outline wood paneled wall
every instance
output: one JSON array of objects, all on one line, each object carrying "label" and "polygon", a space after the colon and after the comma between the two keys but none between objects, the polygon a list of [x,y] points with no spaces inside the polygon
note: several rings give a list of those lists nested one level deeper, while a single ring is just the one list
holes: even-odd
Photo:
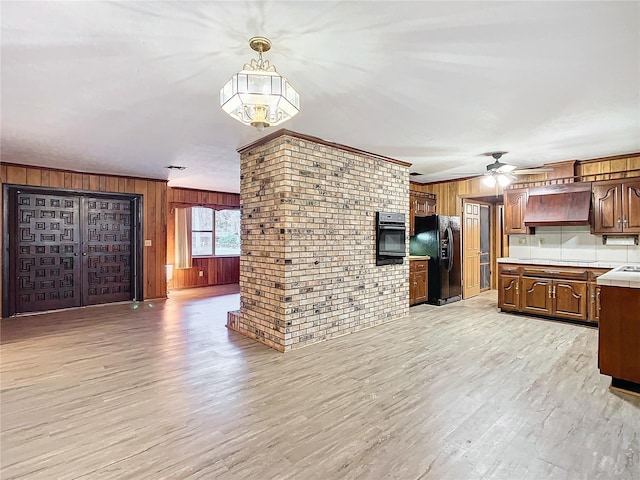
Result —
[{"label": "wood paneled wall", "polygon": [[[193,258],[192,268],[184,269],[174,269],[173,278],[169,283],[169,288],[175,289],[233,283],[239,283],[239,257],[209,257],[205,258]],[[174,227],[175,223],[174,206],[205,206],[213,208],[240,208],[240,195],[238,194],[169,187],[167,194],[167,264],[174,264]],[[204,276],[199,276],[201,271]]]},{"label": "wood paneled wall", "polygon": [[489,202],[492,197],[497,201],[502,202],[503,189],[498,184],[494,187],[487,187],[482,181],[482,177],[475,177],[470,179],[450,181],[426,184],[410,183],[410,191],[425,192],[436,194],[437,210],[439,214],[446,215],[462,215],[462,198],[483,198],[483,200]]},{"label": "wood paneled wall", "polygon": [[596,175],[601,176],[605,174],[612,179],[623,178],[627,176],[626,173],[628,172],[634,176],[640,176],[640,152],[635,154],[623,155],[613,157],[609,157],[579,162],[576,168],[576,175],[585,177],[585,181],[590,181],[596,179],[590,177]]},{"label": "wood paneled wall", "polygon": [[[46,187],[63,189],[102,192],[140,194],[143,198],[143,236],[145,240],[151,240],[151,246],[143,247],[143,273],[144,283],[143,294],[145,299],[166,297],[166,281],[165,270],[167,227],[166,223],[167,215],[166,209],[167,181],[107,175],[94,174],[39,167],[2,163],[0,167],[0,184],[12,184],[36,187]],[[0,243],[2,240],[2,234],[0,230]]]}]

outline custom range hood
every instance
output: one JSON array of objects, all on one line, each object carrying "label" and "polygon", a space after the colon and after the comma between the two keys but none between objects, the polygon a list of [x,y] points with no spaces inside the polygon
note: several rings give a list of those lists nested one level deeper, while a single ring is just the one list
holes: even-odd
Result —
[{"label": "custom range hood", "polygon": [[531,227],[540,226],[563,226],[590,225],[591,199],[591,182],[581,182],[567,184],[530,188],[528,192],[528,199],[524,219],[524,224]]}]

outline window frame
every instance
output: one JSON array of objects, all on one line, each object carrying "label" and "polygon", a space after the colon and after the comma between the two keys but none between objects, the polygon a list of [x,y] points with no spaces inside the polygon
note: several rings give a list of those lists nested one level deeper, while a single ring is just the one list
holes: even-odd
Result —
[{"label": "window frame", "polygon": [[[192,253],[192,258],[227,258],[240,257],[241,253],[240,251],[236,254],[216,254],[216,212],[226,210],[231,210],[240,212],[240,209],[231,207],[223,208],[215,208],[203,205],[194,205],[191,207],[192,211],[192,226],[189,233],[190,237]],[[197,230],[193,228],[193,208],[200,208],[210,210],[212,217],[212,226],[211,230]],[[212,252],[211,254],[199,255],[194,254],[193,243],[194,233],[202,233],[200,232],[211,233],[212,242],[211,246]]]}]

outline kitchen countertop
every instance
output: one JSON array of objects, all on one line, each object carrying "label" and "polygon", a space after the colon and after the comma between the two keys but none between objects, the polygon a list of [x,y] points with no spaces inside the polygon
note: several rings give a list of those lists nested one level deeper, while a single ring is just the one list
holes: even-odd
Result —
[{"label": "kitchen countertop", "polygon": [[425,255],[426,256],[410,255],[409,258],[409,260],[430,260],[430,257]]},{"label": "kitchen countertop", "polygon": [[640,289],[640,265],[636,264],[625,264],[614,269],[598,277],[597,282],[598,285],[614,286],[619,287],[635,288]]},{"label": "kitchen countertop", "polygon": [[497,258],[497,263],[509,263],[518,264],[539,265],[562,266],[595,268],[613,268],[620,267],[624,265],[635,265],[627,262],[598,261],[580,260],[563,260],[541,259],[523,259],[511,257]]}]

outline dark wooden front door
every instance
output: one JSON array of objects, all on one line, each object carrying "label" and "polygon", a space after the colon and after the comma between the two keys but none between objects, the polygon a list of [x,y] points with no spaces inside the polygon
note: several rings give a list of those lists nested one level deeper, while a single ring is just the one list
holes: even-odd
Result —
[{"label": "dark wooden front door", "polygon": [[84,198],[84,214],[86,228],[83,266],[84,274],[83,284],[86,290],[85,302],[88,305],[131,300],[132,278],[131,274],[132,258],[132,201],[126,200],[103,198]]},{"label": "dark wooden front door", "polygon": [[65,194],[61,192],[14,188],[11,195],[9,229],[9,267],[10,303],[9,315],[130,300],[135,298],[134,264],[137,232],[135,227],[136,209],[134,199],[125,197],[93,196],[86,194]]},{"label": "dark wooden front door", "polygon": [[11,235],[16,243],[14,265],[16,276],[16,313],[30,312],[72,307],[81,305],[80,255],[80,224],[79,219],[80,201],[79,197],[72,197],[22,192],[18,192],[17,197],[16,235]]}]

